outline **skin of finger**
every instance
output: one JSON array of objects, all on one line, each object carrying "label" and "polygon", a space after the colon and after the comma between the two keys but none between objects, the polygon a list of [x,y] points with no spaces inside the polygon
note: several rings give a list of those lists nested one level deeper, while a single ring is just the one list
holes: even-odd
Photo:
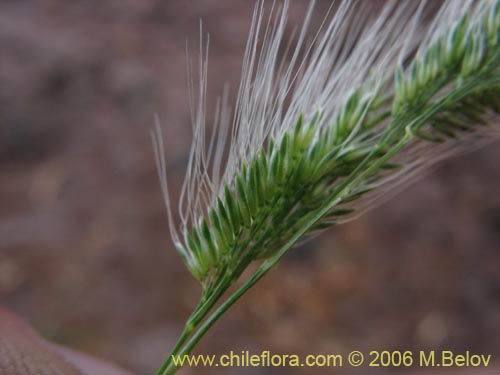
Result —
[{"label": "skin of finger", "polygon": [[55,375],[63,374],[68,375],[131,375],[131,373],[88,355],[58,346],[48,342],[39,336],[28,324],[5,309],[0,308],[0,375],[36,375],[40,374]]},{"label": "skin of finger", "polygon": [[[25,322],[8,311],[0,307],[0,375],[37,375],[41,374],[52,375],[133,375],[131,373],[88,355],[71,350],[48,342],[42,338]],[[441,369],[411,370],[406,374],[411,375],[492,375],[500,373],[500,367],[496,366],[480,369],[461,369],[445,370]]]}]

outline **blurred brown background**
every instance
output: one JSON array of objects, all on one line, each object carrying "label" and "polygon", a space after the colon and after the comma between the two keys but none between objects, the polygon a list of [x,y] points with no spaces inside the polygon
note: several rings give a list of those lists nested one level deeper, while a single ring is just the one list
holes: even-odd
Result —
[{"label": "blurred brown background", "polygon": [[[187,38],[193,52],[197,48],[199,18],[211,36],[209,64],[209,103],[213,105],[225,82],[230,82],[233,96],[237,86],[243,50],[251,17],[252,1],[216,0],[207,1],[95,0],[65,2],[53,0],[27,1],[0,1],[0,302],[27,319],[47,338],[119,363],[141,375],[152,374],[164,359],[199,296],[199,288],[171,246],[149,135],[156,112],[164,123],[169,177],[176,195],[183,174],[190,141],[189,111],[187,106],[185,45]],[[387,203],[354,222],[335,229],[288,255],[283,263],[219,322],[198,347],[197,353],[209,353],[270,350],[277,353],[346,353],[352,350],[470,350],[500,358],[500,150],[498,142],[475,153],[450,160]],[[293,369],[187,370],[183,373],[226,374],[301,374]],[[292,2],[291,20],[301,20],[306,2]],[[363,374],[365,370],[339,369],[337,374]],[[316,13],[318,22],[328,3],[321,2]],[[307,373],[325,373],[326,369],[314,369]],[[390,371],[374,370],[369,374],[383,374]]]}]

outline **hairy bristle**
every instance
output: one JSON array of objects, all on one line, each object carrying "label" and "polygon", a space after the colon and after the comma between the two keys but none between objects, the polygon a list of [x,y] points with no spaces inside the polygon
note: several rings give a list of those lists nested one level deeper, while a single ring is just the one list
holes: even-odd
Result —
[{"label": "hairy bristle", "polygon": [[[300,221],[300,214],[320,209],[322,200],[333,199],[327,213],[311,231],[350,219],[417,175],[420,171],[450,155],[492,138],[487,128],[479,125],[497,121],[498,103],[490,98],[499,92],[497,42],[499,19],[499,0],[471,1],[444,1],[434,14],[428,14],[432,2],[389,1],[377,12],[365,2],[342,1],[335,9],[331,8],[317,30],[309,30],[314,10],[314,0],[308,7],[301,25],[289,40],[286,36],[289,0],[272,4],[267,11],[264,1],[256,2],[243,61],[241,80],[232,115],[228,103],[229,94],[227,88],[217,103],[212,134],[207,136],[206,111],[208,35],[205,40],[200,26],[200,56],[197,85],[190,79],[193,139],[186,175],[178,205],[181,222],[179,230],[175,226],[168,192],[162,141],[157,128],[154,142],[161,184],[166,202],[172,237],[178,250],[193,274],[200,280],[206,280],[214,267],[224,260],[240,257],[252,246],[258,247],[254,259],[267,256],[278,241],[267,239],[262,227],[282,220],[293,229]],[[459,132],[461,142],[448,141]],[[484,64],[494,64],[492,72],[487,72]],[[308,181],[318,183],[300,190]],[[273,204],[282,206],[273,211],[268,207]],[[286,236],[288,232],[283,229],[276,236]],[[294,189],[301,192],[299,197],[290,193]],[[281,184],[298,184],[284,188]]]}]

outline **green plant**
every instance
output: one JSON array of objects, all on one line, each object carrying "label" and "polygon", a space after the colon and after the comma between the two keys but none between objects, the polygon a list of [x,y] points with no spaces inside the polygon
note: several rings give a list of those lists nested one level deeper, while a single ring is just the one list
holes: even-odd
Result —
[{"label": "green plant", "polygon": [[[189,270],[202,286],[201,301],[187,321],[184,331],[157,375],[172,374],[177,370],[171,360],[173,354],[188,354],[207,331],[226,310],[278,263],[285,253],[306,236],[348,219],[363,207],[419,170],[456,151],[458,145],[469,145],[473,138],[492,139],[488,130],[500,108],[500,45],[500,0],[487,0],[479,3],[445,1],[430,23],[426,23],[426,3],[390,2],[374,19],[348,2],[342,3],[311,45],[304,45],[313,6],[309,8],[293,50],[285,50],[283,59],[278,58],[285,31],[288,2],[279,10],[272,10],[267,26],[262,26],[264,16],[263,3],[257,3],[243,66],[243,73],[231,130],[225,95],[218,112],[218,128],[207,141],[205,133],[206,56],[200,65],[199,104],[193,117],[194,141],[183,191],[180,199],[181,231],[174,228],[167,185],[161,136],[154,137],[155,148],[174,244]],[[252,263],[258,263],[255,270],[233,293],[225,294]],[[228,161],[222,168],[222,159],[227,152]],[[258,49],[261,27],[265,31]]]}]

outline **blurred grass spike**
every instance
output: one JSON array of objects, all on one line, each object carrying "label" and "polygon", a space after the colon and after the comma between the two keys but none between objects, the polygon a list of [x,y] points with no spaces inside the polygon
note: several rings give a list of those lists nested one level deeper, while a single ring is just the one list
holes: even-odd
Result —
[{"label": "blurred grass spike", "polygon": [[[169,196],[161,136],[158,125],[153,137],[161,185],[164,193],[171,233],[176,248],[190,271],[202,284],[202,300],[188,320],[185,329],[171,354],[187,354],[217,319],[254,284],[279,262],[283,255],[306,236],[352,218],[373,202],[424,168],[458,151],[466,150],[472,142],[493,140],[500,104],[500,0],[466,1],[445,0],[431,18],[427,2],[389,1],[379,12],[374,12],[370,3],[345,1],[330,10],[310,45],[305,44],[314,6],[311,2],[297,37],[285,44],[285,31],[289,1],[284,0],[266,13],[263,1],[256,4],[243,63],[242,77],[232,118],[229,114],[226,93],[218,103],[216,127],[210,139],[206,138],[205,101],[207,67],[206,54],[200,60],[198,104],[193,110],[193,142],[185,180],[179,202],[180,228],[175,225]],[[252,262],[259,262],[255,271],[228,297],[226,293]],[[169,356],[157,375],[172,374],[177,370]]]}]

